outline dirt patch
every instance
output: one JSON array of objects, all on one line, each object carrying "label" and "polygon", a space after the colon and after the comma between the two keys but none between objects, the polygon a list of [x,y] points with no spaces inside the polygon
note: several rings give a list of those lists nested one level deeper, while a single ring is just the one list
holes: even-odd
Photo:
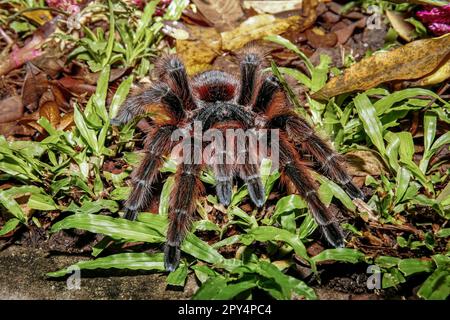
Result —
[{"label": "dirt patch", "polygon": [[101,299],[188,299],[198,289],[194,277],[189,277],[184,290],[177,291],[166,287],[166,275],[147,272],[122,272],[101,270],[103,275],[97,273],[89,273],[81,271],[81,281],[79,289],[69,289],[66,278],[55,280],[44,276],[48,272],[55,271],[84,259],[89,259],[85,256],[68,255],[50,255],[45,250],[28,248],[12,245],[0,253],[0,299],[92,299],[96,300]]}]

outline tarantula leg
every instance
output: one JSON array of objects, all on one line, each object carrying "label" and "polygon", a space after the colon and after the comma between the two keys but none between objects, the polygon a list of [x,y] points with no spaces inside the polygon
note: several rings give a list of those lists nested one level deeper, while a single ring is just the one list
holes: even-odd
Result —
[{"label": "tarantula leg", "polygon": [[181,100],[185,109],[188,110],[192,110],[196,108],[188,76],[184,64],[177,56],[169,55],[159,60],[157,64],[157,69],[161,77],[166,80],[171,88]]},{"label": "tarantula leg", "polygon": [[218,197],[220,203],[225,206],[229,205],[231,201],[233,180],[233,173],[232,166],[223,161],[224,162],[217,162],[212,165],[216,180],[216,193]]},{"label": "tarantula leg", "polygon": [[167,235],[167,240],[165,248],[165,257],[164,261],[166,270],[173,271],[177,268],[180,258],[180,246],[191,224],[191,219],[196,207],[196,200],[203,191],[203,185],[198,177],[200,170],[200,165],[196,164],[181,164],[177,172],[176,183],[170,195],[169,216],[169,225]]},{"label": "tarantula leg", "polygon": [[240,64],[241,84],[239,97],[237,102],[241,105],[247,105],[252,99],[253,95],[260,71],[264,61],[263,56],[256,48],[249,47],[246,52],[241,59]]},{"label": "tarantula leg", "polygon": [[334,220],[326,207],[321,201],[318,196],[316,184],[308,171],[307,167],[298,160],[299,156],[296,151],[294,145],[287,141],[286,137],[280,138],[280,160],[283,175],[289,179],[295,186],[301,197],[305,199],[315,220],[322,230],[325,237],[329,243],[335,247],[344,247],[344,234],[339,224]]},{"label": "tarantula leg", "polygon": [[258,93],[255,98],[252,104],[254,111],[265,112],[273,100],[276,92],[280,90],[280,86],[278,81],[275,76],[271,75],[263,80],[258,90]]},{"label": "tarantula leg", "polygon": [[162,156],[169,153],[172,145],[171,138],[171,134],[177,128],[174,126],[165,126],[158,129],[153,135],[149,136],[149,141],[150,141],[146,147],[146,154],[142,162],[133,174],[132,183],[132,191],[129,197],[124,204],[125,218],[131,220],[135,220],[138,212],[147,206],[151,193],[151,188],[157,177],[161,166],[163,162]]},{"label": "tarantula leg", "polygon": [[244,164],[240,165],[237,165],[237,169],[240,176],[245,182],[247,186],[250,198],[255,205],[259,208],[262,207],[265,201],[265,190],[263,185],[261,179],[258,166],[254,164]]},{"label": "tarantula leg", "polygon": [[351,178],[342,164],[345,162],[342,156],[335,152],[328,143],[319,137],[311,126],[307,122],[294,112],[290,110],[277,111],[278,115],[272,116],[266,125],[271,128],[279,128],[287,133],[289,138],[296,143],[300,145],[302,149],[312,156],[313,158],[320,166],[317,170],[332,180],[343,186],[352,199],[359,198],[364,200],[365,196],[359,188],[354,185]]},{"label": "tarantula leg", "polygon": [[111,124],[118,125],[126,124],[136,117],[147,112],[147,108],[156,104],[160,104],[169,117],[176,121],[184,117],[184,111],[180,100],[167,84],[163,83],[159,83],[144,91],[139,94],[128,97],[121,106],[117,116],[113,119],[111,119]]}]

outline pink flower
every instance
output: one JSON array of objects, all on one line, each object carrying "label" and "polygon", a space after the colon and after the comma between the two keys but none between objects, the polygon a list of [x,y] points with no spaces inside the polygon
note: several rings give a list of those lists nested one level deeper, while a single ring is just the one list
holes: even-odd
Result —
[{"label": "pink flower", "polygon": [[77,0],[46,0],[48,6],[54,8],[62,10],[72,14],[78,13],[80,10],[79,4]]},{"label": "pink flower", "polygon": [[450,24],[440,23],[433,23],[427,26],[435,35],[443,35],[449,33],[450,33]]},{"label": "pink flower", "polygon": [[418,11],[416,14],[423,23],[436,35],[442,35],[450,32],[450,4],[440,7],[428,7],[424,10]]}]

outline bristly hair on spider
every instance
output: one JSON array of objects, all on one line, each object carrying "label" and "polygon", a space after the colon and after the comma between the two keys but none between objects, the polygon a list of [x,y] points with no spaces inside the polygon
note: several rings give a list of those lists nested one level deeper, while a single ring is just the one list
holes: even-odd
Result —
[{"label": "bristly hair on spider", "polygon": [[[169,155],[177,142],[172,140],[172,135],[178,128],[186,128],[196,121],[201,122],[204,130],[214,128],[224,131],[229,128],[279,130],[279,165],[282,181],[290,183],[294,186],[300,196],[307,202],[309,209],[327,241],[334,247],[343,247],[345,243],[344,232],[336,219],[318,197],[318,186],[311,174],[312,167],[309,162],[302,160],[302,156],[307,154],[319,165],[316,170],[343,187],[352,199],[364,199],[364,194],[354,184],[343,166],[344,160],[328,143],[318,136],[312,127],[294,111],[276,77],[271,74],[264,73],[265,55],[254,46],[250,46],[239,56],[240,64],[240,77],[221,71],[206,71],[189,79],[183,62],[175,55],[164,56],[157,64],[159,82],[138,94],[128,97],[122,105],[116,118],[111,121],[114,126],[124,124],[145,113],[151,108],[157,116],[150,116],[152,130],[148,132],[145,144],[145,157],[132,174],[132,192],[124,205],[125,219],[135,220],[138,212],[146,209],[149,205],[152,187],[159,178],[159,170],[163,164],[164,158]],[[171,272],[177,268],[180,258],[180,246],[190,227],[192,217],[196,209],[196,201],[205,190],[198,176],[206,166],[210,166],[216,177],[216,191],[219,201],[225,206],[230,205],[234,177],[238,176],[246,183],[250,198],[256,207],[263,207],[265,200],[265,192],[260,176],[258,164],[248,162],[231,164],[221,162],[205,163],[192,161],[178,163],[175,183],[170,195],[169,210],[169,223],[165,248],[165,268]],[[246,145],[244,152],[248,155],[256,151]]]}]

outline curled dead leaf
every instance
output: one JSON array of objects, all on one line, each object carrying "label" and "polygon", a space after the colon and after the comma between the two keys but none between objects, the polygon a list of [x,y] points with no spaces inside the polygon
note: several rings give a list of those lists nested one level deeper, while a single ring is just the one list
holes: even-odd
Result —
[{"label": "curled dead leaf", "polygon": [[418,79],[434,71],[450,53],[450,33],[440,37],[414,41],[391,51],[377,53],[370,57],[364,59],[345,70],[344,74],[333,78],[320,90],[311,96],[315,99],[324,100],[340,94],[355,91],[363,91],[374,87],[381,83],[396,80],[401,80]]}]

